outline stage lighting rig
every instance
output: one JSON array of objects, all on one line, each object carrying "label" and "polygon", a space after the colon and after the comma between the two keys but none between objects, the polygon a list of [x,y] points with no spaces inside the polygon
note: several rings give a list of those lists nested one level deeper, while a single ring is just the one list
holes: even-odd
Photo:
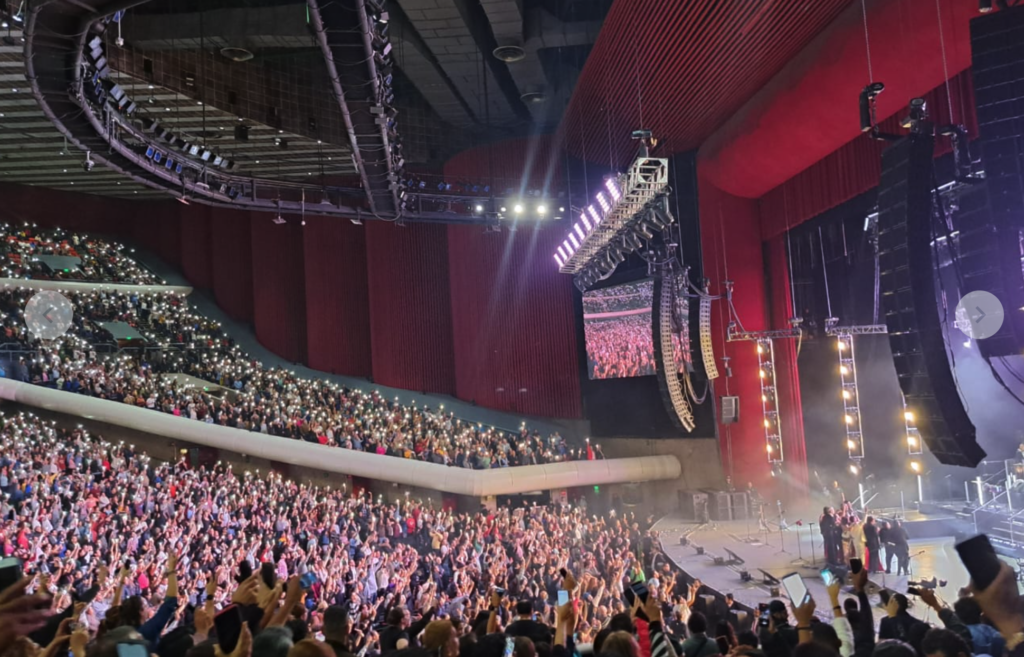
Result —
[{"label": "stage lighting rig", "polygon": [[[555,259],[562,273],[579,274],[619,236],[633,230],[631,224],[637,223],[639,216],[654,199],[668,192],[668,159],[647,157],[645,147],[625,173],[606,179],[604,188],[595,197],[595,202],[583,209],[562,245],[564,254],[556,254]],[[638,234],[647,239],[653,238],[653,231],[636,230]],[[658,224],[663,220],[655,218],[653,223]],[[650,139],[648,134],[638,138]]]}]

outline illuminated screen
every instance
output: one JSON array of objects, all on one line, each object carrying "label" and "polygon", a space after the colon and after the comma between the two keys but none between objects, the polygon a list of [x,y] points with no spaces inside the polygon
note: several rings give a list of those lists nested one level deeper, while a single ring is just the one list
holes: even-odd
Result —
[{"label": "illuminated screen", "polygon": [[588,292],[583,295],[583,306],[589,379],[625,378],[651,375],[656,372],[652,335],[653,280],[648,279]]}]

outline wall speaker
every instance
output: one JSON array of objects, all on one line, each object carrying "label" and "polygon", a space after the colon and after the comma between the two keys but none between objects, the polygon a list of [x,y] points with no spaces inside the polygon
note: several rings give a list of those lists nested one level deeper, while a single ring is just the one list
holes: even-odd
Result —
[{"label": "wall speaker", "polygon": [[882,155],[882,169],[878,198],[878,239],[881,299],[896,371],[909,411],[913,413],[922,438],[936,458],[944,464],[974,467],[987,455],[977,443],[975,429],[964,408],[951,371],[938,311],[934,268],[932,260],[933,218],[933,165],[934,137],[930,134],[912,134],[888,146]]},{"label": "wall speaker", "polygon": [[732,424],[738,422],[740,409],[738,396],[720,396],[721,420],[721,424]]}]

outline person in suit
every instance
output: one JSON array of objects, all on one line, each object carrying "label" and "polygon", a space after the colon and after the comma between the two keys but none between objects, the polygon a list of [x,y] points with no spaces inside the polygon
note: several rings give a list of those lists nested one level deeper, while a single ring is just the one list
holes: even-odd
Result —
[{"label": "person in suit", "polygon": [[865,548],[865,557],[864,561],[869,573],[874,573],[881,572],[883,568],[880,556],[880,552],[881,544],[879,534],[879,528],[873,516],[867,516],[863,529]]}]

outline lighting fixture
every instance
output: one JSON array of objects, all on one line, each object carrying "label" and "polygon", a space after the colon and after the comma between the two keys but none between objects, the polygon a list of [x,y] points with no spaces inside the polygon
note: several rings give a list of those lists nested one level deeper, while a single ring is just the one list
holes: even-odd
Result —
[{"label": "lighting fixture", "polygon": [[852,463],[849,467],[850,472],[855,475],[859,474],[859,469],[857,465]]},{"label": "lighting fixture", "polygon": [[910,464],[911,470],[916,473],[920,473],[921,469],[921,465],[920,462],[916,461],[912,461]]},{"label": "lighting fixture", "polygon": [[524,210],[524,208],[522,204],[518,204],[514,205],[513,210],[516,214],[521,214]]},{"label": "lighting fixture", "polygon": [[537,207],[537,211],[539,215],[543,215],[547,213],[547,209],[545,205],[540,205]]}]

